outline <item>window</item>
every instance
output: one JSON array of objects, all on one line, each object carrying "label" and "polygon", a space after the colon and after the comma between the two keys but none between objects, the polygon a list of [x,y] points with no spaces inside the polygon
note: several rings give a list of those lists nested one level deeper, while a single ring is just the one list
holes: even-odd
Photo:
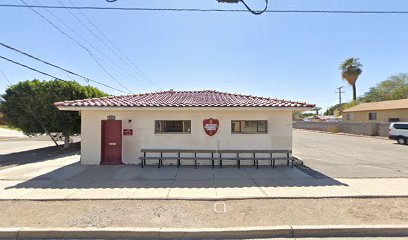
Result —
[{"label": "window", "polygon": [[349,113],[346,115],[346,119],[350,121],[352,120],[352,115],[353,114]]},{"label": "window", "polygon": [[397,129],[408,130],[408,124],[394,124],[394,128]]},{"label": "window", "polygon": [[369,118],[369,120],[376,121],[377,119],[377,113],[375,112],[370,112],[368,116]]},{"label": "window", "polygon": [[155,133],[191,133],[191,121],[189,120],[156,120],[155,123]]},{"label": "window", "polygon": [[265,120],[248,121],[242,120],[235,120],[231,122],[231,132],[234,133],[250,133],[248,134],[255,133],[267,133],[267,121]]}]

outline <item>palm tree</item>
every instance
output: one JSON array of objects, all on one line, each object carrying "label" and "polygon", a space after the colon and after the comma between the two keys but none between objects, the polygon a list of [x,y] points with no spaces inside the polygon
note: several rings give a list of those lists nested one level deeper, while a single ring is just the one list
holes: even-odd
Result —
[{"label": "palm tree", "polygon": [[353,100],[356,100],[357,98],[356,86],[356,82],[358,78],[362,72],[362,64],[359,62],[359,58],[348,58],[340,64],[339,69],[340,71],[341,69],[342,78],[348,82],[350,86],[351,85],[353,89]]}]

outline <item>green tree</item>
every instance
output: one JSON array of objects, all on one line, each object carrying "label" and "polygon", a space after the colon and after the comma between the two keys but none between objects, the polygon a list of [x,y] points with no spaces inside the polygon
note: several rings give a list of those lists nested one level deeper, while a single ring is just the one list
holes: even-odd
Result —
[{"label": "green tree", "polygon": [[4,113],[9,124],[14,127],[20,128],[25,134],[29,135],[59,133],[63,134],[65,141],[64,148],[69,147],[70,136],[80,133],[80,117],[77,112],[60,111],[54,106],[54,102],[69,100],[82,99],[106,96],[108,95],[94,87],[88,86],[83,86],[74,81],[65,81],[61,80],[45,81],[33,80],[21,82],[8,88],[3,96],[2,110]]},{"label": "green tree", "polygon": [[387,80],[380,82],[377,86],[373,87],[359,99],[363,102],[375,102],[380,101],[395,100],[408,98],[408,73],[401,73],[399,74],[390,76]]},{"label": "green tree", "polygon": [[357,100],[356,82],[358,78],[362,72],[362,65],[359,61],[359,58],[348,58],[340,64],[339,69],[340,71],[341,69],[342,78],[348,82],[352,87],[353,91],[353,100]]},{"label": "green tree", "polygon": [[343,104],[343,110],[356,106],[362,103],[362,102],[358,100],[354,100],[352,101],[351,101],[347,103]]},{"label": "green tree", "polygon": [[330,107],[324,112],[324,115],[334,115],[335,111],[336,110],[337,110],[341,111],[343,108],[344,103],[340,104],[337,104]]}]

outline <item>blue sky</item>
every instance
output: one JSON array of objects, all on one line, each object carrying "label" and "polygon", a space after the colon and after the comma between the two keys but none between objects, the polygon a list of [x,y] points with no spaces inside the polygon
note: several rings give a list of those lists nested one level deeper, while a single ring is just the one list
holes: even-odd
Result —
[{"label": "blue sky", "polygon": [[[266,14],[259,16],[243,13],[152,12],[82,11],[86,16],[140,69],[152,80],[141,77],[130,64],[126,64],[90,33],[66,10],[50,10],[107,57],[105,68],[119,81],[133,92],[146,92],[171,89],[180,90],[199,90],[208,89],[311,102],[325,108],[338,102],[338,97],[335,93],[337,87],[345,86],[344,101],[351,100],[352,90],[340,77],[337,65],[347,57],[359,57],[363,66],[363,73],[357,83],[358,94],[361,95],[371,87],[393,74],[407,72],[408,32],[404,30],[408,15],[358,15],[298,14]],[[29,9],[0,8],[0,41],[93,79],[121,88],[119,84],[112,79],[93,61],[89,54]],[[402,0],[273,0],[268,9],[339,10],[408,10],[408,1]],[[107,3],[103,0],[92,0],[86,1],[72,0],[76,5],[97,6],[165,7],[176,8],[212,8],[241,9],[241,4],[218,4],[216,0],[119,0],[115,3]],[[28,79],[51,79],[0,59],[0,68],[12,83]],[[69,78],[57,70],[0,47],[0,55],[14,59],[64,79]],[[105,59],[102,55],[89,46],[77,35],[65,27],[46,10],[38,10],[67,33],[89,48],[98,58]],[[29,4],[60,5],[57,0],[24,0]],[[4,91],[7,85],[6,79],[0,74],[0,92]],[[77,10],[72,12],[97,33]],[[21,4],[20,0],[2,0],[1,3]],[[111,94],[118,95],[118,92],[92,84]],[[262,7],[262,0],[252,0],[254,6]],[[71,5],[70,0],[59,0],[65,5]],[[83,80],[71,77],[84,84]]]}]

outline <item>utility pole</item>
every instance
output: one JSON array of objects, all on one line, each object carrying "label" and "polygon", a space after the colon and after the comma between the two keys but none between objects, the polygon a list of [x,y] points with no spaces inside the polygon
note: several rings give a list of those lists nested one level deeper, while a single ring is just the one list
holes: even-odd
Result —
[{"label": "utility pole", "polygon": [[342,90],[343,87],[339,87],[337,88],[338,90],[339,91],[335,92],[339,94],[339,105],[343,104],[342,103],[342,93],[346,93],[343,91]]},{"label": "utility pole", "polygon": [[342,85],[341,87],[338,87],[337,90],[339,91],[335,92],[339,94],[339,104],[338,111],[340,112],[340,116],[342,113],[342,105],[341,107],[342,101],[342,93],[345,93],[345,91],[342,91],[342,87],[343,89]]}]

